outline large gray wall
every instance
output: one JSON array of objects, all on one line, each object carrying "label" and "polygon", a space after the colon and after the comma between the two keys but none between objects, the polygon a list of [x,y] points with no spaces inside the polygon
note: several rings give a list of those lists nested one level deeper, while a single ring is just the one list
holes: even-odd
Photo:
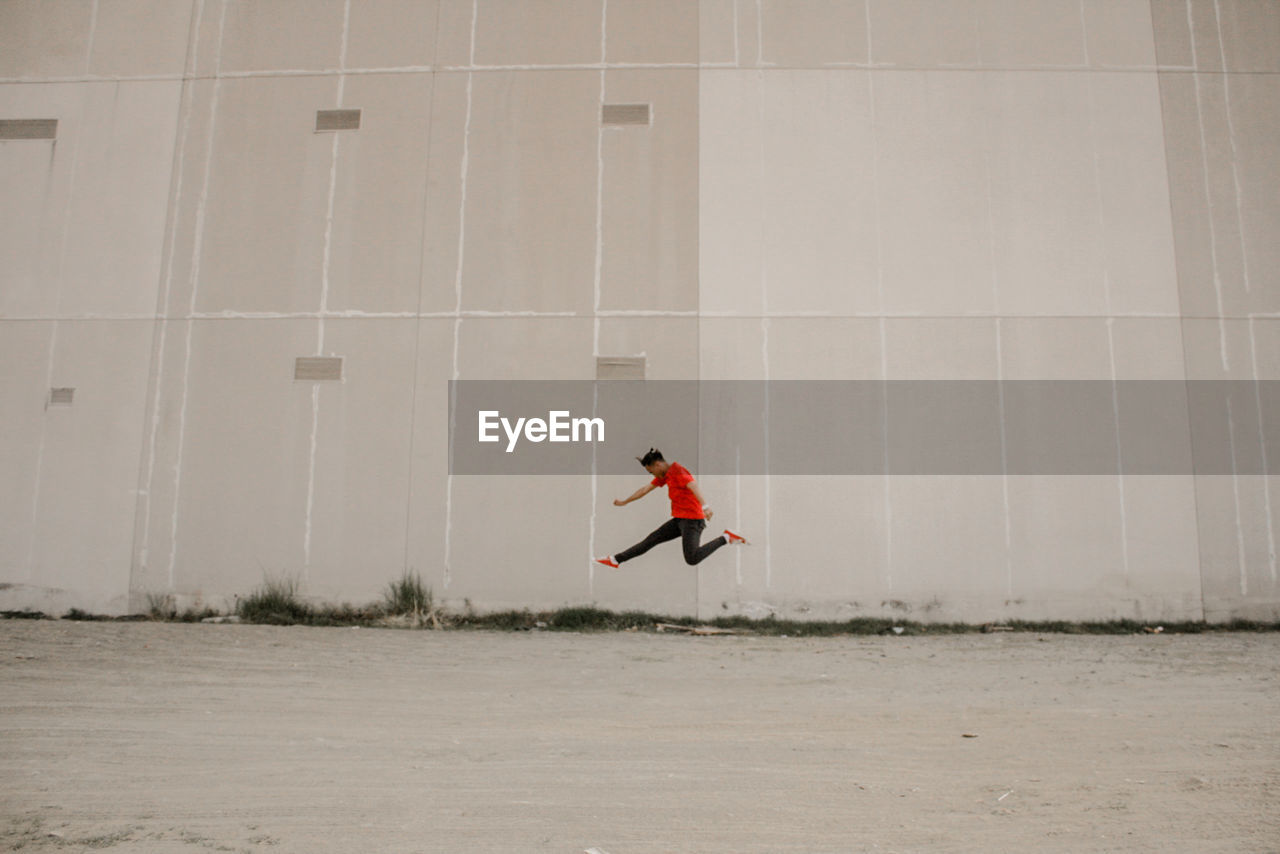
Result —
[{"label": "large gray wall", "polygon": [[[738,524],[757,542],[689,569],[672,545],[612,574],[588,561],[635,541],[666,516],[665,497],[615,509],[645,476],[486,478],[447,474],[448,379],[594,379],[597,356],[644,356],[649,379],[1280,379],[1280,0],[3,0],[0,4],[0,119],[57,119],[56,139],[0,140],[0,514],[0,608],[144,610],[150,594],[221,607],[270,576],[294,576],[317,599],[364,601],[411,568],[448,604],[488,609],[585,603],[679,613],[843,617],[895,614],[921,619],[1280,617],[1275,544],[1280,495],[1268,476],[702,476],[719,522]],[[296,357],[342,356],[342,381],[296,381]],[[601,126],[602,104],[650,103],[649,125]],[[1247,408],[1235,420],[1239,448],[1255,448],[1277,426]],[[317,110],[361,109],[359,130],[315,132]],[[51,401],[52,388],[75,388],[71,404]]]}]

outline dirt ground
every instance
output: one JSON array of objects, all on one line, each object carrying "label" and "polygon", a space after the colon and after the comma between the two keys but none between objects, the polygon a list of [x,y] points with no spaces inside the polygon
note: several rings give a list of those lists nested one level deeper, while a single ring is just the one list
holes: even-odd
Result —
[{"label": "dirt ground", "polygon": [[1280,852],[1280,634],[1085,636],[1016,634],[810,639],[614,634],[500,633],[0,620],[0,849],[30,851],[235,852],[793,852],[1037,851]]}]

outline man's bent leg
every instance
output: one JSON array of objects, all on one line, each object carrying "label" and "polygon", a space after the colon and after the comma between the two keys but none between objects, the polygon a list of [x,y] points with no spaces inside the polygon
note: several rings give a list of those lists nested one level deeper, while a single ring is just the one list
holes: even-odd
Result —
[{"label": "man's bent leg", "polygon": [[672,518],[655,530],[639,543],[625,550],[614,555],[614,559],[620,564],[628,560],[643,554],[657,545],[675,539],[681,535],[677,519]]},{"label": "man's bent leg", "polygon": [[725,536],[718,536],[704,544],[700,544],[701,535],[705,527],[705,521],[700,519],[679,519],[675,521],[679,524],[682,537],[682,542],[685,561],[690,565],[696,565],[718,549],[727,543]]}]

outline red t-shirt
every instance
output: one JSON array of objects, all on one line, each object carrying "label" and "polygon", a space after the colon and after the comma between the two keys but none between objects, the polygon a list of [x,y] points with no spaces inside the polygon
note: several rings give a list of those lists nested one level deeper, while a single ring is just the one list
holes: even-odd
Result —
[{"label": "red t-shirt", "polygon": [[704,519],[702,506],[687,485],[694,480],[693,475],[679,463],[671,462],[664,476],[654,478],[652,484],[656,486],[667,486],[672,508],[671,515],[676,518]]}]

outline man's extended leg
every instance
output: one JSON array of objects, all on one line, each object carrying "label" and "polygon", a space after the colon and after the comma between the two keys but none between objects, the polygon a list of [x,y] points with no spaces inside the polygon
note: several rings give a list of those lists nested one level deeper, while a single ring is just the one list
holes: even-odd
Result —
[{"label": "man's extended leg", "polygon": [[722,535],[700,545],[701,534],[705,527],[705,521],[700,519],[673,519],[678,523],[682,537],[683,552],[686,563],[690,565],[696,565],[719,548],[727,544],[727,538]]},{"label": "man's extended leg", "polygon": [[643,554],[657,545],[681,537],[681,530],[678,524],[679,520],[672,518],[655,530],[639,543],[613,556],[619,564]]}]

